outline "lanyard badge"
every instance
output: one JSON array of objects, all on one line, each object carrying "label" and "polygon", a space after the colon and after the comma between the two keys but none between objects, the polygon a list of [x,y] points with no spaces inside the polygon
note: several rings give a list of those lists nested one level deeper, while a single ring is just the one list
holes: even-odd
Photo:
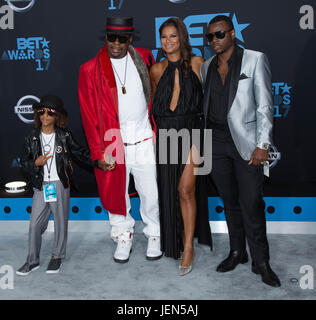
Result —
[{"label": "lanyard badge", "polygon": [[56,202],[57,200],[56,185],[54,184],[48,184],[43,186],[44,201],[47,202]]}]

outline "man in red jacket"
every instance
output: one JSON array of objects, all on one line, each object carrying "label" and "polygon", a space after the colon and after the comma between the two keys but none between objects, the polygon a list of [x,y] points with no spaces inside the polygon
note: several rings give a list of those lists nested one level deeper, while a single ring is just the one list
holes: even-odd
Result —
[{"label": "man in red jacket", "polygon": [[95,173],[100,197],[103,207],[108,210],[111,229],[111,237],[118,244],[113,258],[116,262],[123,263],[128,261],[132,245],[133,233],[135,222],[130,213],[131,206],[128,190],[131,173],[135,182],[135,186],[140,198],[140,213],[145,226],[143,232],[148,239],[147,260],[158,260],[162,255],[160,248],[160,232],[158,199],[154,147],[153,143],[155,127],[150,111],[151,107],[151,89],[149,75],[149,70],[154,61],[152,54],[148,49],[135,48],[131,45],[134,30],[132,17],[107,17],[106,45],[101,49],[96,57],[81,66],[79,78],[79,96],[81,115],[91,154],[92,160],[97,161],[103,170],[96,169]]}]

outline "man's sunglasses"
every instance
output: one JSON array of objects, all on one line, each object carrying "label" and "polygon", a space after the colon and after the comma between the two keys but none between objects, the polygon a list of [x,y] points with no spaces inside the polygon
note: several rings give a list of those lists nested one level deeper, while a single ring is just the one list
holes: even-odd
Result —
[{"label": "man's sunglasses", "polygon": [[129,36],[127,35],[111,34],[107,34],[107,40],[110,42],[115,42],[117,38],[119,41],[119,43],[123,44],[128,42],[129,38]]},{"label": "man's sunglasses", "polygon": [[232,30],[234,29],[230,29],[226,31],[225,30],[221,30],[213,33],[209,33],[204,36],[207,38],[208,42],[212,42],[214,38],[215,35],[217,39],[224,39],[226,35],[226,33],[231,31]]},{"label": "man's sunglasses", "polygon": [[45,114],[47,112],[48,115],[51,116],[56,116],[56,110],[47,108],[43,108],[39,109],[36,111],[39,116],[41,116]]}]

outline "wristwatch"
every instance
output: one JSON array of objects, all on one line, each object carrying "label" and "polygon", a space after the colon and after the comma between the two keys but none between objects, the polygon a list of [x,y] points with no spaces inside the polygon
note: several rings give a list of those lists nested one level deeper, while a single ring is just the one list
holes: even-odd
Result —
[{"label": "wristwatch", "polygon": [[268,151],[270,147],[270,144],[268,143],[260,142],[259,144],[258,142],[256,146],[261,149]]}]

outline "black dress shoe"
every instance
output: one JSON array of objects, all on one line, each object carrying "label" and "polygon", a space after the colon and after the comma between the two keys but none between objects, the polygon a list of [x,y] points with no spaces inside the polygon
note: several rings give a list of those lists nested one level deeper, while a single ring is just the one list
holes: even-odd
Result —
[{"label": "black dress shoe", "polygon": [[238,264],[243,264],[248,262],[248,256],[246,251],[241,251],[243,252],[237,251],[230,251],[228,258],[227,258],[219,264],[216,270],[218,272],[227,272],[235,269]]},{"label": "black dress shoe", "polygon": [[280,287],[281,285],[281,283],[279,279],[272,269],[271,268],[268,262],[266,262],[256,265],[253,262],[252,265],[252,272],[254,272],[256,274],[260,274],[262,278],[262,281],[268,285],[272,286],[273,287]]}]

